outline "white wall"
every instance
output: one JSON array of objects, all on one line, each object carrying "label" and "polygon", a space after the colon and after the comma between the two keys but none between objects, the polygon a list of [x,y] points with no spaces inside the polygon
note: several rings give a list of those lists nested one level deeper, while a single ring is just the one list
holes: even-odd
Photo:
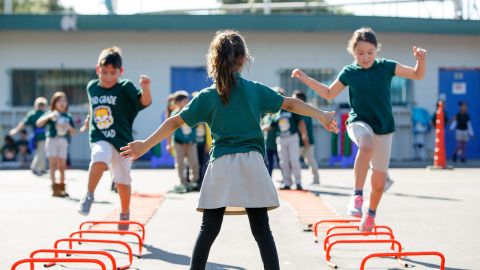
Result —
[{"label": "white wall", "polygon": [[[32,32],[0,32],[0,110],[8,110],[10,106],[11,81],[8,71],[13,68],[93,68],[101,49],[114,45],[120,46],[124,54],[125,77],[131,79],[136,83],[140,74],[144,73],[152,76],[152,92],[154,104],[139,114],[138,119],[134,125],[135,137],[144,137],[155,130],[160,123],[161,114],[165,106],[165,99],[170,89],[170,67],[175,66],[204,66],[206,52],[214,31],[210,32]],[[246,40],[250,50],[255,59],[250,68],[244,71],[244,78],[257,80],[271,86],[279,84],[279,77],[276,72],[280,69],[300,67],[305,68],[332,68],[338,71],[345,65],[352,62],[352,58],[346,51],[346,44],[351,32],[296,33],[286,32],[245,32]],[[426,79],[414,83],[415,101],[432,112],[438,91],[438,67],[480,67],[480,36],[378,33],[382,48],[379,56],[393,59],[408,65],[414,65],[411,48],[414,44],[428,49],[428,59]],[[337,102],[346,101],[348,96],[346,91],[337,98]]]}]

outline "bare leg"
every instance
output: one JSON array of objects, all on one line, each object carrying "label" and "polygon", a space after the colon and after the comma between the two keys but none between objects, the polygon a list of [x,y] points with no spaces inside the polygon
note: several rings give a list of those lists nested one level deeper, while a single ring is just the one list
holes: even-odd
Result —
[{"label": "bare leg", "polygon": [[117,184],[118,193],[120,197],[122,214],[125,214],[130,212],[129,208],[131,195],[131,186],[117,183],[116,186]]},{"label": "bare leg", "polygon": [[64,184],[65,180],[66,161],[65,159],[64,159],[58,158],[57,161],[57,167],[59,171],[60,175],[60,183],[63,184]]},{"label": "bare leg", "polygon": [[383,194],[384,190],[385,181],[387,176],[387,173],[381,172],[376,170],[372,170],[371,182],[372,188],[370,195],[370,201],[369,208],[375,212],[377,208]]},{"label": "bare leg", "polygon": [[373,150],[373,138],[369,135],[364,135],[359,138],[358,145],[359,149],[355,160],[354,167],[355,189],[359,190],[363,190],[364,185],[368,171],[369,167],[370,160],[372,156]]},{"label": "bare leg", "polygon": [[55,174],[55,173],[57,169],[57,158],[55,157],[50,157],[49,160],[49,165],[50,177],[53,185],[54,184],[56,183]]},{"label": "bare leg", "polygon": [[102,176],[104,171],[108,170],[108,166],[105,163],[101,162],[96,162],[91,165],[89,169],[89,173],[88,192],[89,192],[93,193],[95,190]]}]

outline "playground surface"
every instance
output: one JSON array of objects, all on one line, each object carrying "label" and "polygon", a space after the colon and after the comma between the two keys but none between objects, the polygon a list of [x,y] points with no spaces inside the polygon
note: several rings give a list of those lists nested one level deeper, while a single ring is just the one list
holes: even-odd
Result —
[{"label": "playground surface", "polygon": [[[480,213],[478,209],[480,194],[480,168],[431,171],[424,169],[391,169],[390,174],[395,183],[383,199],[377,214],[377,224],[389,225],[405,251],[439,251],[446,256],[446,270],[480,270]],[[1,170],[0,175],[1,188],[0,195],[0,269],[9,269],[14,262],[28,256],[33,249],[52,248],[54,240],[66,237],[72,232],[77,230],[80,223],[86,220],[104,220],[118,208],[118,199],[116,194],[110,191],[110,181],[106,175],[96,191],[96,202],[89,217],[80,216],[76,211],[79,200],[85,191],[87,172],[83,170],[68,170],[66,183],[70,198],[50,198],[50,182],[47,176],[37,177],[26,171]],[[158,205],[142,204],[135,206],[148,219],[142,259],[134,258],[132,269],[187,269],[202,217],[195,209],[199,193],[178,194],[168,193],[178,182],[175,170],[155,170],[133,169],[133,190],[142,195],[162,195]],[[320,231],[320,243],[314,243],[312,231],[303,231],[307,227],[297,219],[298,210],[290,200],[282,199],[280,208],[269,212],[271,225],[279,254],[281,269],[328,269],[322,249],[324,231]],[[248,221],[245,216],[226,216],[220,233],[211,251],[207,269],[263,269],[258,249],[249,229]],[[310,187],[311,177],[309,171],[302,170],[304,186],[313,190],[321,202],[332,207],[341,217],[345,217],[345,210],[353,185],[353,173],[351,169],[320,169],[322,186]],[[389,251],[388,244],[372,245],[339,245],[332,250],[332,260],[342,269],[358,269],[362,258],[371,253]],[[404,260],[418,269],[438,269],[440,261],[435,257],[410,257]],[[367,264],[367,269],[404,269],[395,259],[375,259]],[[126,262],[125,252],[107,248],[121,263]],[[281,173],[275,169],[273,177],[275,184]],[[123,240],[135,243],[134,238],[119,236]],[[69,269],[67,264],[49,269]],[[370,186],[367,180],[366,195]],[[73,269],[88,269],[77,266]]]}]

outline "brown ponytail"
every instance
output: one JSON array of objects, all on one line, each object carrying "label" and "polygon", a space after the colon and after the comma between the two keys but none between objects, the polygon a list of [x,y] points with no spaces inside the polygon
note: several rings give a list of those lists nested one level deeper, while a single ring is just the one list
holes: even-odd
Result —
[{"label": "brown ponytail", "polygon": [[207,56],[207,71],[210,78],[212,78],[216,85],[217,91],[221,98],[224,104],[228,104],[231,89],[236,83],[235,73],[240,71],[241,68],[245,62],[249,62],[251,59],[243,37],[237,32],[232,30],[227,30],[225,31],[219,31],[211,42]]}]

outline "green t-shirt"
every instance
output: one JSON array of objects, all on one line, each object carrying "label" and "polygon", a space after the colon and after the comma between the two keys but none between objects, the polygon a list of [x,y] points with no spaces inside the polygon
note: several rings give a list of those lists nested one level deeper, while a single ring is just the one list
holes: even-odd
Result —
[{"label": "green t-shirt", "polygon": [[[308,139],[310,145],[311,145],[315,143],[313,132],[313,122],[311,117],[306,116],[302,116],[302,120],[304,121],[307,131]],[[300,146],[303,146],[303,140],[299,140],[300,142]]]},{"label": "green t-shirt", "polygon": [[262,119],[262,125],[269,125],[270,129],[266,132],[265,137],[266,149],[270,150],[274,150],[277,149],[276,137],[278,132],[277,127],[271,125],[274,118],[275,118],[275,114],[266,114]]},{"label": "green t-shirt", "polygon": [[281,137],[292,135],[293,135],[299,132],[298,125],[300,121],[301,119],[302,121],[302,116],[282,109],[276,116],[272,123],[272,126],[276,127],[278,130],[277,134]]},{"label": "green t-shirt", "polygon": [[[192,128],[187,125],[188,124],[183,124],[180,128],[176,129],[173,135],[174,142],[177,143],[182,144],[195,143],[197,138],[196,129],[196,127]],[[171,115],[173,116],[179,113],[181,111],[173,111]]]},{"label": "green t-shirt", "polygon": [[261,116],[267,113],[274,113],[280,110],[284,98],[274,90],[260,83],[246,80],[237,75],[235,85],[231,90],[229,101],[227,104],[223,104],[214,84],[203,90],[194,98],[190,102],[180,113],[180,117],[192,128],[201,122],[207,123],[211,130],[213,140],[210,155],[210,160],[212,161],[224,155],[239,153],[246,153],[252,151],[257,151],[264,155],[265,151],[265,144],[260,124]]},{"label": "green t-shirt", "polygon": [[142,90],[136,88],[131,81],[124,79],[118,81],[116,85],[108,89],[101,87],[98,78],[89,82],[87,86],[87,91],[91,116],[89,126],[90,144],[101,140],[106,141],[112,144],[118,150],[133,140],[132,129],[133,122],[139,111],[145,107],[141,105],[139,99],[142,94]]},{"label": "green t-shirt", "polygon": [[38,141],[45,140],[46,136],[44,128],[40,128],[36,126],[36,122],[44,113],[44,111],[40,110],[30,110],[26,115],[22,121],[25,126],[30,126],[34,135],[35,140]]},{"label": "green t-shirt", "polygon": [[370,125],[376,134],[387,134],[395,131],[395,123],[392,110],[390,89],[392,79],[395,74],[396,62],[391,60],[383,59],[376,59],[370,68],[365,69],[356,64],[345,66],[338,76],[339,81],[344,85],[349,87],[349,97],[351,109],[347,122],[351,123],[355,121],[363,121]]},{"label": "green t-shirt", "polygon": [[[68,130],[70,126],[75,128],[75,126],[72,115],[69,113],[63,113],[59,112],[56,118],[52,120],[52,119],[48,120],[46,124],[45,125],[47,132],[46,131],[46,136],[50,138],[57,137],[64,137],[69,138],[69,134]],[[52,112],[51,111],[47,111],[45,114],[46,115]]]}]

